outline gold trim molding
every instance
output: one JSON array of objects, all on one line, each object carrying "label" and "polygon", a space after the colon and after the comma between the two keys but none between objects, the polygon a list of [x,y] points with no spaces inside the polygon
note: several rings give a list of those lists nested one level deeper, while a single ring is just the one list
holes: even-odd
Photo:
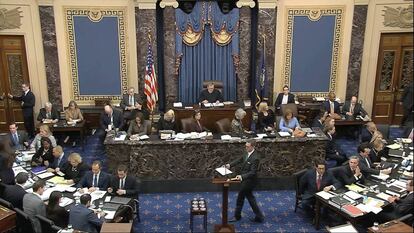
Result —
[{"label": "gold trim molding", "polygon": [[329,88],[329,92],[296,92],[297,94],[302,95],[309,95],[326,97],[328,93],[332,91],[335,92],[337,85],[340,60],[340,50],[343,38],[343,33],[345,9],[341,6],[333,6],[335,7],[323,8],[322,7],[314,8],[303,7],[297,8],[287,8],[287,18],[286,39],[286,43],[285,60],[283,70],[283,76],[284,84],[290,86],[291,72],[292,52],[294,21],[294,16],[307,16],[309,20],[314,22],[319,20],[322,16],[335,16],[335,23],[333,43],[330,78]]},{"label": "gold trim molding", "polygon": [[[127,68],[127,59],[126,24],[125,13],[126,9],[122,8],[115,9],[113,8],[75,8],[71,7],[69,8],[64,8],[65,22],[67,32],[68,49],[69,63],[72,85],[72,92],[74,100],[79,101],[80,104],[84,103],[88,103],[96,98],[108,98],[112,100],[120,100],[122,93],[126,92],[128,87]],[[74,16],[86,16],[93,22],[98,22],[105,17],[116,17],[118,21],[119,55],[120,59],[120,68],[121,86],[120,95],[107,96],[99,95],[81,95],[78,79],[78,71],[76,50],[75,33],[73,19]]]}]

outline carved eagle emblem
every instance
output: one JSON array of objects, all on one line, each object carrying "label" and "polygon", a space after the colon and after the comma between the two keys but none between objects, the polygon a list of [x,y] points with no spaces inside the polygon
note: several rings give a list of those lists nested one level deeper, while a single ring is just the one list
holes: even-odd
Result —
[{"label": "carved eagle emblem", "polygon": [[1,8],[0,11],[0,30],[20,28],[21,24],[21,19],[23,16],[19,15],[23,12],[19,10],[21,8],[19,7],[18,7],[10,10],[9,10],[5,8]]},{"label": "carved eagle emblem", "polygon": [[399,8],[394,8],[386,6],[385,5],[384,16],[384,26],[391,27],[408,28],[412,28],[413,26],[413,5],[410,5],[406,8],[398,7]]}]

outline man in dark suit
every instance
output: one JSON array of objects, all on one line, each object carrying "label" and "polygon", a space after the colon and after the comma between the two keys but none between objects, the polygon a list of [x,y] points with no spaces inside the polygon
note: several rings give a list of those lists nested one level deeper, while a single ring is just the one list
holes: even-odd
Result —
[{"label": "man in dark suit", "polygon": [[380,169],[376,169],[375,165],[374,165],[369,157],[370,151],[370,147],[368,143],[363,143],[358,146],[358,150],[359,166],[363,175],[366,177],[373,175],[385,174],[387,175],[391,173],[391,168],[379,170]]},{"label": "man in dark suit", "polygon": [[23,209],[23,199],[26,192],[23,186],[27,181],[29,177],[28,174],[29,173],[21,172],[19,173],[18,173],[15,179],[16,183],[15,185],[6,185],[3,195],[3,197],[5,200],[10,202],[16,208]]},{"label": "man in dark suit", "polygon": [[9,131],[10,145],[13,149],[18,150],[24,150],[25,148],[29,146],[29,141],[28,134],[24,131],[20,131],[15,123],[11,123],[9,126]]},{"label": "man in dark suit", "polygon": [[324,129],[324,124],[326,119],[328,115],[328,112],[327,112],[323,110],[321,111],[320,111],[319,115],[313,120],[312,127],[319,128],[322,130]]},{"label": "man in dark suit", "polygon": [[411,80],[410,84],[407,86],[406,86],[402,95],[401,98],[402,103],[404,112],[403,113],[403,117],[401,121],[401,126],[404,126],[406,122],[408,119],[412,119],[413,115],[412,116],[413,106],[413,81]]},{"label": "man in dark suit", "polygon": [[351,156],[349,159],[349,164],[343,166],[339,168],[339,171],[335,174],[335,178],[339,181],[340,181],[342,185],[349,185],[357,182],[364,183],[365,179],[359,167],[359,158],[356,156]]},{"label": "man in dark suit", "polygon": [[246,149],[246,153],[239,158],[229,164],[226,164],[226,167],[229,168],[239,164],[241,165],[240,175],[237,175],[234,179],[241,181],[241,189],[238,194],[234,218],[229,221],[239,221],[241,218],[241,213],[243,206],[245,197],[247,198],[252,209],[255,214],[255,218],[250,221],[257,222],[263,222],[264,217],[258,206],[255,198],[253,194],[253,190],[257,183],[257,170],[259,166],[259,159],[260,155],[255,151],[256,141],[254,140],[248,140],[245,145]]},{"label": "man in dark suit", "polygon": [[282,104],[295,103],[295,98],[294,94],[289,93],[289,88],[286,84],[283,88],[283,92],[278,94],[278,95],[275,102],[275,111],[280,110]]},{"label": "man in dark suit", "polygon": [[113,108],[110,104],[106,104],[104,107],[104,113],[101,114],[100,119],[100,127],[97,132],[97,134],[101,142],[103,142],[106,136],[106,133],[111,130],[115,129],[117,131],[123,128],[124,126],[124,122],[122,113],[120,111],[113,109]]},{"label": "man in dark suit", "polygon": [[370,121],[372,122],[368,122],[363,128],[361,132],[361,141],[364,142],[370,142],[372,138],[375,131],[377,131],[377,128],[374,122]]},{"label": "man in dark suit", "polygon": [[413,189],[413,181],[412,179],[407,182],[406,188],[408,193],[404,198],[400,198],[395,196],[389,196],[388,201],[392,204],[390,205],[385,207],[383,211],[380,212],[379,216],[384,222],[394,220],[402,217],[408,214],[413,213],[414,201],[413,203],[414,198]]},{"label": "man in dark suit", "polygon": [[336,97],[335,93],[331,92],[328,95],[328,100],[324,102],[323,106],[324,106],[325,111],[327,111],[330,117],[337,120],[341,119],[340,112],[340,104],[336,101]]},{"label": "man in dark suit", "polygon": [[358,115],[364,117],[369,114],[363,109],[361,104],[356,101],[358,100],[356,96],[352,96],[350,101],[346,101],[343,106],[342,109],[342,114],[348,116],[346,117],[351,117],[355,119]]},{"label": "man in dark suit", "polygon": [[55,148],[54,146],[52,153],[54,157],[54,159],[53,163],[49,164],[49,168],[47,170],[50,172],[58,172],[64,167],[68,160],[68,158],[65,154],[62,147],[60,146],[56,146]]},{"label": "man in dark suit", "polygon": [[34,117],[33,112],[33,108],[35,104],[35,97],[33,93],[31,92],[29,84],[23,82],[22,86],[23,94],[20,96],[14,96],[8,93],[8,97],[12,99],[17,101],[21,101],[21,106],[23,115],[24,123],[26,130],[28,133],[30,138],[32,138],[35,136]]},{"label": "man in dark suit", "polygon": [[101,190],[106,190],[109,188],[110,184],[110,178],[109,174],[105,173],[106,172],[101,171],[102,167],[102,165],[100,161],[94,161],[92,164],[91,171],[88,171],[82,178],[78,184],[78,188],[85,188],[85,187],[89,189],[89,192],[92,192],[98,189]]},{"label": "man in dark suit", "polygon": [[207,85],[207,89],[201,91],[199,98],[199,103],[207,104],[208,103],[216,103],[223,102],[224,100],[221,92],[214,87],[214,83],[210,83]]},{"label": "man in dark suit", "polygon": [[331,125],[328,125],[324,130],[324,131],[327,136],[329,140],[327,143],[326,150],[326,160],[334,160],[336,161],[338,166],[342,165],[347,159],[347,157],[345,153],[340,149],[336,142],[334,138],[335,130],[335,126]]},{"label": "man in dark suit", "polygon": [[309,169],[301,178],[299,184],[299,191],[302,195],[302,204],[306,209],[313,210],[315,202],[315,193],[322,191],[326,191],[335,190],[341,186],[340,182],[336,179],[330,171],[326,171],[326,166],[324,160],[319,158],[314,159],[314,164],[315,168]]},{"label": "man in dark suit", "polygon": [[45,185],[46,185],[44,180],[37,180],[33,185],[33,193],[27,193],[24,195],[23,202],[23,209],[25,213],[29,215],[34,224],[35,231],[36,233],[40,233],[42,232],[41,225],[39,221],[35,216],[38,215],[45,217],[46,217],[46,207],[41,197],[45,189]]},{"label": "man in dark suit", "polygon": [[134,88],[130,87],[127,94],[123,95],[122,101],[120,103],[120,107],[121,107],[123,111],[123,115],[124,119],[129,120],[127,121],[134,119],[138,111],[143,113],[145,119],[148,119],[148,113],[144,110],[143,106],[143,102],[139,94],[135,92]]},{"label": "man in dark suit", "polygon": [[136,199],[139,191],[138,186],[137,179],[133,176],[127,174],[127,167],[124,165],[119,165],[117,171],[117,176],[114,176],[111,181],[111,187],[108,188],[108,193],[119,196],[135,198]]},{"label": "man in dark suit", "polygon": [[39,113],[37,119],[39,122],[46,123],[54,123],[58,122],[60,118],[60,114],[53,106],[50,102],[46,102],[44,108],[39,109]]},{"label": "man in dark suit", "polygon": [[80,198],[80,204],[74,206],[70,208],[69,223],[73,229],[78,231],[85,232],[99,232],[102,225],[105,220],[103,215],[99,218],[95,212],[89,208],[91,204],[91,194],[83,194]]}]

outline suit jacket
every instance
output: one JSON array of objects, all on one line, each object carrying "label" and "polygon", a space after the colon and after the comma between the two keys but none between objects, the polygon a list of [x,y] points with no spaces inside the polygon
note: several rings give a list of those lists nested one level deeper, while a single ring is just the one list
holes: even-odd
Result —
[{"label": "suit jacket", "polygon": [[363,127],[361,131],[361,141],[364,142],[370,142],[372,138],[373,134],[365,127]]},{"label": "suit jacket", "polygon": [[262,112],[258,113],[258,121],[256,127],[257,130],[264,130],[264,128],[269,126],[273,128],[274,128],[275,119],[275,115],[273,111],[270,108],[268,111],[267,110],[268,114],[266,117]]},{"label": "suit jacket", "polygon": [[318,117],[314,118],[312,125],[312,127],[319,128],[323,130],[324,126],[320,121],[320,118],[316,118]]},{"label": "suit jacket", "polygon": [[3,184],[7,184],[14,185],[15,183],[15,176],[12,166],[8,160],[8,156],[2,154],[2,152],[0,152],[0,179]]},{"label": "suit jacket", "polygon": [[[284,93],[279,93],[276,99],[275,104],[275,109],[279,109],[282,104],[283,97]],[[288,93],[288,102],[286,103],[295,103],[295,99],[293,98],[295,98],[294,94]]]},{"label": "suit jacket", "polygon": [[21,150],[25,148],[25,147],[24,143],[27,142],[28,144],[29,140],[27,132],[19,130],[17,131],[18,139],[18,143],[16,144],[13,138],[13,136],[9,131],[8,135],[10,139],[10,146],[14,149],[16,149]]},{"label": "suit jacket", "polygon": [[242,178],[242,189],[246,188],[247,189],[253,189],[256,184],[257,176],[257,172],[259,165],[259,158],[260,156],[256,150],[249,156],[247,160],[245,159],[247,155],[247,151],[239,158],[230,163],[231,167],[236,165],[241,164],[240,174]]},{"label": "suit jacket", "polygon": [[[353,110],[353,116],[356,117],[359,115],[362,115],[360,116],[365,117],[367,114],[367,112],[363,109],[361,104],[357,103],[356,103]],[[344,115],[348,112],[350,112],[350,109],[351,105],[350,101],[346,101],[343,106],[342,109],[342,114],[344,114]]]},{"label": "suit jacket", "polygon": [[23,209],[23,198],[26,193],[26,192],[21,186],[16,184],[17,185],[6,185],[5,188],[3,195],[3,198],[11,203],[12,203],[15,208]]},{"label": "suit jacket", "polygon": [[210,103],[215,103],[216,101],[223,102],[224,100],[222,94],[219,90],[215,89],[214,89],[212,93],[209,93],[207,89],[205,89],[201,91],[199,98],[199,103],[200,103],[205,100],[206,100]]},{"label": "suit jacket", "polygon": [[[122,189],[126,190],[126,194],[125,195],[121,195],[124,196],[134,198],[136,199],[138,195],[139,189],[139,184],[137,180],[134,176],[128,175],[127,176],[124,183],[124,188]],[[113,176],[111,180],[111,186],[113,190],[112,194],[115,195],[119,195],[115,192],[119,189],[120,184],[120,180],[117,176]]]},{"label": "suit jacket", "polygon": [[355,183],[358,181],[359,182],[364,183],[365,179],[364,175],[362,173],[360,178],[355,178],[354,174],[349,165],[347,164],[348,165],[343,165],[343,166],[339,168],[339,170],[337,174],[338,176],[336,177],[334,177],[342,183],[342,185],[347,185]]},{"label": "suit jacket", "polygon": [[[112,117],[113,119],[113,124],[115,128],[123,129],[124,123],[123,116],[121,112],[115,109],[113,109]],[[100,119],[100,123],[101,129],[106,130],[111,123],[111,117],[109,116],[104,112],[101,115]]]},{"label": "suit jacket", "polygon": [[[125,109],[126,107],[130,107],[131,105],[129,103],[129,96],[128,94],[124,94],[121,102],[120,103],[120,107],[124,110],[122,111],[126,111]],[[143,102],[139,94],[138,93],[134,93],[134,106],[137,103],[141,105],[142,105]]]},{"label": "suit jacket", "polygon": [[190,127],[190,131],[186,133],[193,132],[199,132],[199,133],[207,130],[201,123],[200,121],[200,125],[198,124],[196,120],[192,119],[194,120],[192,121]]},{"label": "suit jacket", "polygon": [[79,182],[82,178],[86,172],[90,170],[89,166],[85,163],[80,163],[77,167],[73,167],[69,162],[65,162],[61,171],[65,174],[64,178],[68,180],[70,179],[74,180],[74,183],[79,183]]},{"label": "suit jacket", "polygon": [[369,157],[367,158],[368,162],[360,155],[357,155],[359,159],[359,165],[360,169],[364,176],[368,177],[370,175],[379,175],[380,171],[380,170],[373,168],[375,167],[371,161]]},{"label": "suit jacket", "polygon": [[82,113],[79,108],[75,108],[75,110],[73,111],[69,108],[68,108],[64,111],[65,115],[65,120],[68,121],[69,121],[69,117],[70,118],[73,120],[77,119],[81,121],[83,121],[84,117],[83,117]]},{"label": "suit jacket", "polygon": [[411,82],[412,83],[405,88],[403,93],[401,99],[404,109],[411,109],[412,111],[413,103],[413,83]]},{"label": "suit jacket", "polygon": [[314,194],[322,190],[326,187],[332,185],[336,188],[338,188],[341,186],[340,182],[336,179],[330,171],[326,171],[322,176],[322,177],[319,189],[317,187],[316,178],[317,180],[316,173],[316,169],[314,168],[309,170],[301,177],[299,185],[299,190],[302,195],[303,200],[304,199],[310,199],[314,197]]},{"label": "suit jacket", "polygon": [[413,213],[413,208],[414,204],[413,202],[414,198],[414,194],[412,192],[407,195],[407,196],[396,203],[393,204],[395,215],[396,213],[397,217],[401,217],[408,214]]},{"label": "suit jacket", "polygon": [[[98,186],[100,190],[104,190],[106,191],[110,186],[110,176],[108,173],[101,171],[100,171],[98,183]],[[82,188],[86,187],[88,188],[92,187],[93,183],[93,175],[94,175],[91,170],[85,173],[78,185],[78,187]]]},{"label": "suit jacket", "polygon": [[45,108],[41,108],[39,111],[39,113],[37,119],[38,121],[42,121],[44,119],[48,119],[57,120],[55,119],[59,120],[60,118],[60,113],[53,107],[52,107],[50,115],[50,118],[47,117],[47,113]]},{"label": "suit jacket", "polygon": [[25,213],[27,213],[32,220],[34,224],[35,230],[35,232],[40,233],[42,232],[41,227],[39,220],[34,216],[36,215],[40,215],[44,217],[46,217],[46,207],[42,199],[35,194],[33,193],[26,193],[23,199],[23,209]]},{"label": "suit jacket", "polygon": [[158,130],[174,130],[176,132],[180,131],[178,129],[178,127],[177,122],[175,120],[171,122],[172,121],[168,121],[164,120],[163,114],[158,121],[157,126]]},{"label": "suit jacket", "polygon": [[56,169],[58,166],[61,171],[64,167],[66,162],[67,164],[68,160],[68,156],[67,153],[64,153],[62,158],[61,159],[59,164],[58,165],[59,159],[60,158],[54,158],[54,159],[53,163],[50,163],[49,168],[51,168]]},{"label": "suit jacket", "polygon": [[56,225],[62,228],[66,228],[68,226],[69,220],[69,212],[64,208],[60,206],[55,206],[55,208],[51,209],[47,208],[47,218],[53,221],[55,225]]},{"label": "suit jacket", "polygon": [[[39,147],[41,148],[33,155],[31,163],[34,164],[32,163],[38,164],[34,166],[43,166],[45,161],[48,161],[50,165],[51,164],[54,163],[54,157],[52,153],[53,149],[54,148],[49,148],[49,150],[48,151],[44,153],[44,149],[43,147]],[[40,158],[42,158],[42,162],[40,162]]]},{"label": "suit jacket", "polygon": [[35,97],[31,90],[30,89],[26,95],[25,95],[24,91],[21,96],[13,96],[13,100],[21,101],[22,102],[21,109],[22,107],[23,116],[28,117],[33,115],[33,108],[35,104]]},{"label": "suit jacket", "polygon": [[71,224],[74,230],[78,230],[84,232],[99,232],[100,229],[104,221],[103,216],[100,220],[97,216],[93,211],[93,210],[88,209],[85,205],[81,204],[79,204],[74,206],[70,209],[69,216],[69,224]]},{"label": "suit jacket", "polygon": [[[340,104],[336,101],[334,101],[334,113],[340,114]],[[330,104],[329,99],[327,102],[326,100],[323,104],[325,111],[329,112],[328,113],[332,112],[330,110]]]},{"label": "suit jacket", "polygon": [[143,135],[147,134],[148,124],[148,122],[146,121],[142,122],[140,126],[138,126],[135,120],[131,120],[130,124],[128,128],[127,133],[129,136],[132,135],[136,134]]}]

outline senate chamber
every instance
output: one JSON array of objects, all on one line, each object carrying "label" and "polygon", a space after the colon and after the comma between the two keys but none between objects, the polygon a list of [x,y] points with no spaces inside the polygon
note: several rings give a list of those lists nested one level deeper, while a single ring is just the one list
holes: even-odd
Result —
[{"label": "senate chamber", "polygon": [[404,0],[6,0],[0,0],[0,232],[36,233],[51,232],[371,232],[413,232],[413,75],[413,2]]}]

